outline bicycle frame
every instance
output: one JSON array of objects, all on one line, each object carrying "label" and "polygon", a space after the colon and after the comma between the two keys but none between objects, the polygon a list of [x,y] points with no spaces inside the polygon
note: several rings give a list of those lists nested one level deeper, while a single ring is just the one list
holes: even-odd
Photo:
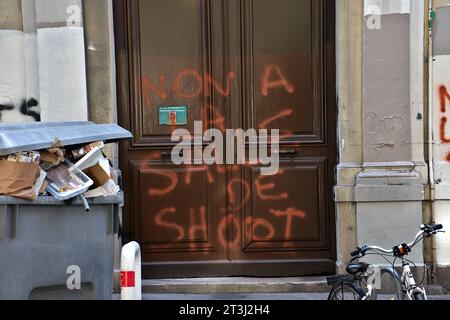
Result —
[{"label": "bicycle frame", "polygon": [[402,284],[403,290],[407,298],[407,300],[414,300],[414,294],[417,293],[423,294],[423,295],[426,301],[427,300],[427,296],[426,291],[424,288],[418,287],[415,280],[410,267],[409,263],[408,263],[404,261],[402,263],[403,270],[402,279]]},{"label": "bicycle frame", "polygon": [[375,276],[376,274],[376,270],[374,266],[370,264],[369,268],[364,275],[364,278],[367,279],[366,288],[367,286],[367,291],[366,295],[360,300],[366,301],[364,300],[376,300],[376,287],[375,289],[376,280]]},{"label": "bicycle frame", "polygon": [[[402,275],[396,269],[389,267],[381,268],[379,271],[382,275],[387,273],[391,276],[395,284],[396,296],[399,300],[414,300],[414,294],[419,293],[423,294],[425,300],[427,300],[427,296],[425,288],[418,287],[414,277],[411,270],[410,266],[407,262],[403,261],[402,269]],[[376,270],[372,265],[370,270],[369,270],[364,274],[363,278],[367,279],[367,285],[366,283],[367,292],[361,300],[377,300],[377,292],[375,276]]]},{"label": "bicycle frame", "polygon": [[[403,284],[399,280],[404,278],[402,276],[395,268],[389,267],[383,267],[379,269],[380,276],[380,280],[385,274],[388,274],[392,279],[395,286],[395,295],[399,300],[403,300],[404,294]],[[367,286],[367,291],[366,295],[361,300],[377,300],[376,276],[376,270],[372,273],[367,272],[364,276],[368,281]]]}]

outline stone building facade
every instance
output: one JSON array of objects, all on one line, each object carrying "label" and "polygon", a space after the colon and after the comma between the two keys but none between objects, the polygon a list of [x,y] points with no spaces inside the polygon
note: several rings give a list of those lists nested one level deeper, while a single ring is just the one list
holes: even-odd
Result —
[{"label": "stone building facade", "polygon": [[[411,240],[420,224],[434,222],[450,226],[450,125],[447,118],[450,113],[450,43],[447,36],[450,18],[450,0],[336,0],[336,82],[338,149],[339,160],[336,168],[334,195],[336,210],[336,263],[338,271],[342,272],[351,253],[358,244],[376,244],[385,248]],[[90,120],[100,123],[118,122],[116,78],[116,61],[123,52],[116,52],[115,35],[114,5],[112,0],[0,0],[0,121],[83,121]],[[425,241],[423,252],[417,249],[411,257],[417,264],[428,266],[428,281],[450,287],[450,233]],[[109,153],[118,161],[120,155],[116,149],[110,149]]]}]

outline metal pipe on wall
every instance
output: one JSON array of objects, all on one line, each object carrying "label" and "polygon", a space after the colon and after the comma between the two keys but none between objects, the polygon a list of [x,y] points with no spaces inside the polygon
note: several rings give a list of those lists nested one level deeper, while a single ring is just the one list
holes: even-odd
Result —
[{"label": "metal pipe on wall", "polygon": [[[433,85],[434,60],[433,55],[433,28],[431,18],[432,13],[434,9],[433,4],[433,0],[428,0],[428,21],[429,25],[428,32],[428,98],[428,140],[429,177],[431,210],[430,216],[431,223],[435,223],[436,204],[435,187],[436,183],[434,173],[434,156],[433,152],[434,143],[433,130],[434,126],[433,121],[434,92]],[[431,281],[433,284],[437,284],[437,268],[436,245],[436,240],[434,236],[431,240],[431,254],[432,258],[431,275]]]}]

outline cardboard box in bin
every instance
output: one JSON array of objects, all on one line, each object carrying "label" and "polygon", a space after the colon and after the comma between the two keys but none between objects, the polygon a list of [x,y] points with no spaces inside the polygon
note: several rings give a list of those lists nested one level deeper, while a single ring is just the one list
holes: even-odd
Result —
[{"label": "cardboard box in bin", "polygon": [[110,179],[110,177],[108,174],[99,163],[94,166],[84,170],[84,173],[93,180],[94,184],[93,185],[94,188],[100,187],[107,183]]},{"label": "cardboard box in bin", "polygon": [[106,184],[111,178],[109,162],[104,156],[99,146],[96,146],[79,161],[75,165],[75,167],[81,170],[94,181],[94,187],[97,188],[102,186]]}]

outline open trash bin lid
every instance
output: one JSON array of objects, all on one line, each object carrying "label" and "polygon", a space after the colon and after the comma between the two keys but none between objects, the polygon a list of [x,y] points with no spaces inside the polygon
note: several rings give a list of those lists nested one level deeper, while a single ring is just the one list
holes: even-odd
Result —
[{"label": "open trash bin lid", "polygon": [[34,123],[8,124],[0,124],[0,156],[3,156],[23,151],[49,149],[53,146],[55,139],[59,139],[64,146],[68,146],[86,144],[96,141],[102,141],[109,143],[132,139],[132,134],[128,131],[115,124],[96,124],[92,122],[39,122]]}]

